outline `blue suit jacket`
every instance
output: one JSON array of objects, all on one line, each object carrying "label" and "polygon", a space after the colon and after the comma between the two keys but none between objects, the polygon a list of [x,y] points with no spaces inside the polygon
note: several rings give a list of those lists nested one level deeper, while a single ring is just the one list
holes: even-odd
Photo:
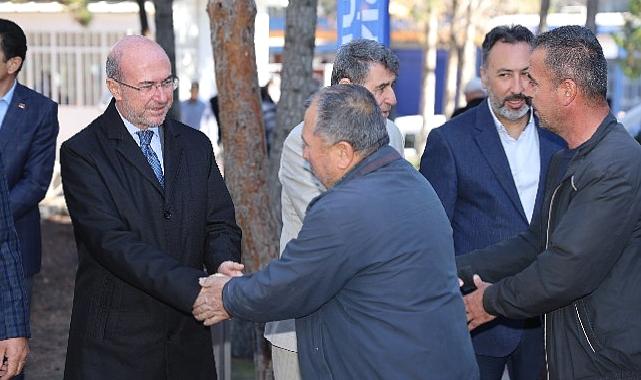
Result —
[{"label": "blue suit jacket", "polygon": [[41,260],[40,218],[38,204],[44,197],[51,181],[55,156],[56,140],[59,129],[57,114],[57,104],[48,98],[18,83],[0,130],[0,147],[10,194],[10,203],[21,248],[25,276],[31,276],[39,272]]},{"label": "blue suit jacket", "polygon": [[[527,230],[528,224],[508,162],[486,100],[476,107],[450,120],[441,127],[431,131],[421,160],[420,171],[430,182],[441,199],[453,229],[456,256],[476,249],[483,248]],[[520,339],[522,322],[500,318],[493,322],[478,328],[472,333],[475,350],[479,354],[498,357],[506,356],[514,350]],[[537,128],[540,142],[540,178],[534,213],[540,212],[548,166],[552,154],[564,146],[563,141],[557,136],[541,128]]]},{"label": "blue suit jacket", "polygon": [[0,290],[0,340],[15,337],[30,337],[29,326],[29,315],[23,283],[22,266],[17,236],[14,226],[9,203],[9,193],[4,174],[2,163],[0,158],[0,243]]}]

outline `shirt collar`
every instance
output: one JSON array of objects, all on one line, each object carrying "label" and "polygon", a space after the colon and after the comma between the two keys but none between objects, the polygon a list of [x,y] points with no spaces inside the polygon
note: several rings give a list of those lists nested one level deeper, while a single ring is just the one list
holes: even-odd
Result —
[{"label": "shirt collar", "polygon": [[12,99],[16,88],[17,86],[17,80],[14,80],[14,82],[12,86],[9,90],[4,96],[0,98],[0,101],[4,101],[8,104],[11,104]]},{"label": "shirt collar", "polygon": [[[508,131],[502,123],[496,116],[488,98],[487,104],[493,119],[496,128],[499,134],[504,134],[509,136]],[[529,114],[528,121],[522,133],[523,134],[534,128],[534,120],[532,107],[530,106],[528,113]]]},{"label": "shirt collar", "polygon": [[[141,131],[141,129],[133,125],[130,121],[123,117],[119,110],[116,107],[116,109],[124,124],[126,128],[135,141],[139,143],[140,141],[139,137],[136,133],[140,131]],[[152,127],[147,129],[153,131],[156,136],[161,137],[159,127]]]}]

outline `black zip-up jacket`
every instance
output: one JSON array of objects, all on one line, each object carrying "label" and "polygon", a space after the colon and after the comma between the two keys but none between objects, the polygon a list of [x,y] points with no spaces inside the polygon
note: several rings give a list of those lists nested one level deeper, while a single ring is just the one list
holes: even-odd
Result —
[{"label": "black zip-up jacket", "polygon": [[486,289],[483,301],[485,309],[491,314],[514,318],[527,318],[544,314],[547,367],[550,379],[641,379],[641,147],[609,113],[591,138],[572,152],[562,150],[553,158],[548,172],[544,207],[526,232],[488,248],[456,257],[460,276],[478,273],[485,281],[495,283]]}]

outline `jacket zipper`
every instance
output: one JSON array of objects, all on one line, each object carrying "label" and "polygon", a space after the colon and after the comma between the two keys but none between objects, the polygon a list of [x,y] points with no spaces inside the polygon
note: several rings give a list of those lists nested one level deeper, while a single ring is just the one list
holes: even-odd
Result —
[{"label": "jacket zipper", "polygon": [[576,314],[578,318],[580,326],[585,337],[593,353],[597,353],[596,352],[588,336],[583,324],[578,308],[577,304],[575,302],[575,308]]},{"label": "jacket zipper", "polygon": [[[549,238],[551,222],[551,215],[554,202],[557,191],[560,189],[561,185],[560,183],[555,189],[552,195],[548,212],[548,217],[546,235],[546,243],[545,248],[548,249],[549,243]],[[546,379],[549,380],[550,376],[548,363],[547,340],[547,312],[544,315],[544,351],[545,355],[546,375]]]}]

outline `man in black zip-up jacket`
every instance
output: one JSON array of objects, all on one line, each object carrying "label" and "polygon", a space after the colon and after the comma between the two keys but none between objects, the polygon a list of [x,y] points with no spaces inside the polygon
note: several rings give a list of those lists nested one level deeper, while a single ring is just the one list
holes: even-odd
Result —
[{"label": "man in black zip-up jacket", "polygon": [[[544,314],[548,379],[641,379],[641,195],[641,148],[626,132],[610,112],[606,101],[607,66],[601,47],[592,32],[580,26],[565,26],[537,36],[530,62],[531,85],[528,90],[543,125],[564,138],[570,149],[556,153],[547,176],[545,202],[540,216],[535,218],[527,232],[488,248],[457,257],[458,272],[468,285],[473,281],[477,289],[465,298],[469,329],[473,329],[499,315],[511,318],[525,318]],[[469,274],[481,275],[471,280]]]}]

